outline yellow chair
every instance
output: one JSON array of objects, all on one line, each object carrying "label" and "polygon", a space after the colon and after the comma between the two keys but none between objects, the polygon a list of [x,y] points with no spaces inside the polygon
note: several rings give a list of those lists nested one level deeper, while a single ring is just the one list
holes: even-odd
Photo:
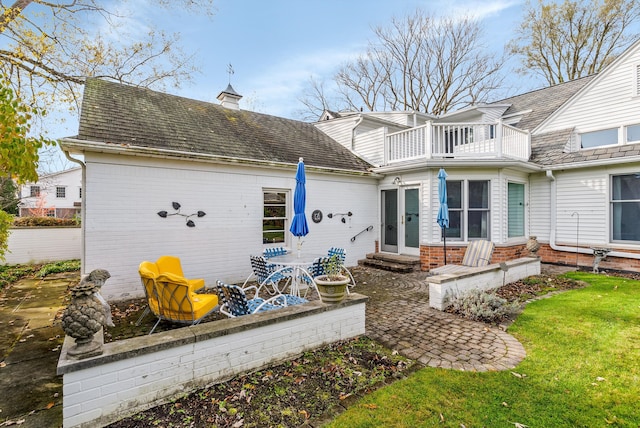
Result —
[{"label": "yellow chair", "polygon": [[187,279],[184,274],[182,268],[180,260],[178,257],[165,255],[160,257],[156,262],[157,267],[159,274],[168,273],[176,275],[185,278],[187,281],[192,292],[205,287],[205,283],[204,279]]},{"label": "yellow chair", "polygon": [[147,301],[147,306],[138,319],[135,325],[139,325],[143,318],[151,311],[155,316],[159,316],[158,299],[155,283],[159,273],[156,265],[154,262],[144,261],[139,266],[139,273]]},{"label": "yellow chair", "polygon": [[151,331],[150,334],[154,331],[160,320],[196,325],[205,317],[218,308],[218,296],[213,294],[198,294],[192,291],[188,280],[183,277],[169,273],[161,273],[156,279],[155,283],[158,297],[158,303],[159,317],[158,321]]}]

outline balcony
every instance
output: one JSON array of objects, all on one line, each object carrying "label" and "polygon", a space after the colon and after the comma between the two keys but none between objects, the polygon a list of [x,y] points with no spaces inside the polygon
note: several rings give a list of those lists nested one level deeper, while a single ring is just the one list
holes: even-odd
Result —
[{"label": "balcony", "polygon": [[428,123],[422,126],[386,135],[385,142],[385,155],[384,164],[389,164],[411,160],[446,158],[461,159],[459,158],[510,159],[528,161],[531,152],[530,137],[529,132],[498,122],[493,123]]}]

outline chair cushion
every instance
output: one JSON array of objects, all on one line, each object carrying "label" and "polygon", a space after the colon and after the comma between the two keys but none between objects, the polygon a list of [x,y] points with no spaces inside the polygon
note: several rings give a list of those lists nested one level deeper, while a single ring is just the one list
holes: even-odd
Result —
[{"label": "chair cushion", "polygon": [[470,242],[466,250],[461,265],[466,266],[474,267],[481,266],[487,266],[490,262],[494,247],[493,241],[479,240]]}]

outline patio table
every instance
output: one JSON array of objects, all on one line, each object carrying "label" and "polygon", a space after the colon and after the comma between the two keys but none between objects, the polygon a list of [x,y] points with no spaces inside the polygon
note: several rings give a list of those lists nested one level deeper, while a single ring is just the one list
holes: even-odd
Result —
[{"label": "patio table", "polygon": [[[318,254],[293,252],[282,255],[271,257],[268,262],[283,268],[280,269],[292,268],[293,272],[292,271],[291,289],[290,294],[301,297],[301,290],[305,288],[308,292],[308,287],[316,285],[313,279],[307,268],[312,265],[315,260],[322,257],[326,257],[326,254]],[[309,286],[305,280],[305,278],[308,282]]]}]

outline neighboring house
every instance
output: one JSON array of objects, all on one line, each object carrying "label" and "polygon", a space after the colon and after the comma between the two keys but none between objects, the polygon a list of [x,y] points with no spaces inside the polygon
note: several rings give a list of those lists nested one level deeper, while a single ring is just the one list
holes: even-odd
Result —
[{"label": "neighboring house", "polygon": [[58,172],[40,176],[38,182],[34,183],[27,183],[19,188],[19,216],[23,217],[36,216],[44,216],[62,218],[72,218],[79,215],[81,211],[82,189],[82,170],[79,166],[68,170]]},{"label": "neighboring house", "polygon": [[[85,157],[84,243],[83,272],[105,267],[113,276],[103,289],[111,299],[143,294],[137,279],[137,265],[166,253],[181,256],[187,275],[234,282],[244,279],[249,271],[249,254],[261,252],[265,242],[294,247],[295,240],[287,230],[293,211],[291,205],[297,159],[303,156],[307,167],[307,215],[318,209],[325,215],[320,223],[311,222],[304,249],[321,254],[329,246],[346,247],[349,265],[373,251],[420,256],[423,271],[444,264],[443,234],[436,221],[439,206],[437,173],[443,167],[447,173],[450,226],[446,231],[447,262],[459,262],[469,241],[484,238],[496,243],[493,263],[526,255],[525,243],[534,234],[542,245],[538,253],[544,262],[589,266],[594,260],[593,247],[612,250],[601,267],[640,270],[640,41],[599,74],[492,103],[473,106],[438,117],[414,112],[339,113],[327,111],[315,125],[239,110],[239,96],[230,86],[219,95],[221,106],[93,79],[87,80],[78,136],[62,140],[62,149]],[[173,201],[181,203],[182,213],[207,212],[189,229],[179,217],[161,218],[156,212],[170,209]],[[372,225],[371,231],[356,235]]]}]

